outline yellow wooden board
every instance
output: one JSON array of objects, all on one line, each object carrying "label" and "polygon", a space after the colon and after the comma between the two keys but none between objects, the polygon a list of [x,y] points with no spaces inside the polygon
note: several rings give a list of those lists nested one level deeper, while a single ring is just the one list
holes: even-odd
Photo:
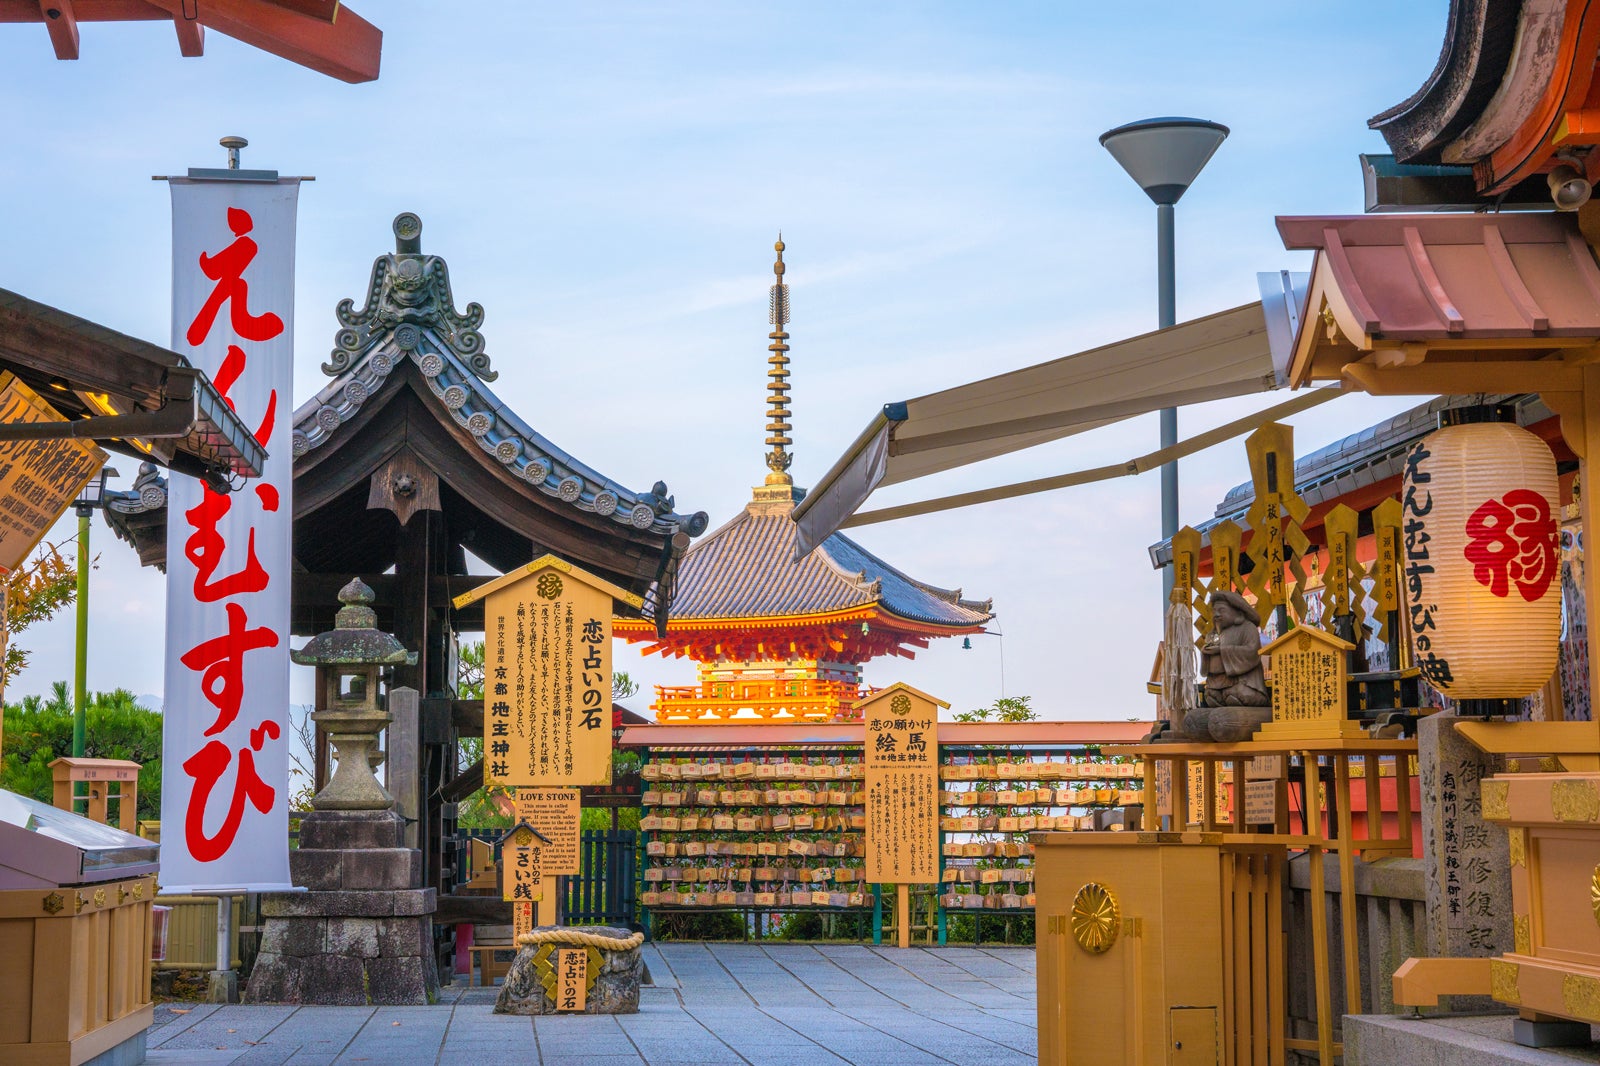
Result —
[{"label": "yellow wooden board", "polygon": [[859,703],[864,723],[866,881],[871,883],[930,884],[939,881],[939,794],[937,729],[939,708],[948,705],[909,686],[897,683]]},{"label": "yellow wooden board", "polygon": [[532,931],[534,927],[534,904],[530,902],[513,902],[513,943],[516,937]]},{"label": "yellow wooden board", "polygon": [[502,848],[502,890],[504,899],[517,903],[532,903],[542,899],[541,845],[534,833],[526,827],[519,827]]},{"label": "yellow wooden board", "polygon": [[588,951],[581,947],[569,947],[560,949],[558,954],[555,1004],[558,1012],[582,1012],[586,1005]]},{"label": "yellow wooden board", "polygon": [[[91,478],[96,475],[106,460],[106,454],[90,442],[70,440],[0,441],[0,575],[17,569]],[[0,374],[0,424],[64,421],[63,417],[15,376],[7,372]]]},{"label": "yellow wooden board", "polygon": [[516,789],[513,821],[527,823],[549,839],[543,846],[542,867],[544,875],[577,875],[580,871],[581,792],[576,788],[521,788]]},{"label": "yellow wooden board", "polygon": [[519,787],[601,785],[611,782],[612,722],[612,618],[615,587],[581,570],[547,556],[542,563],[496,581],[486,596],[484,685],[485,725],[485,782]]}]

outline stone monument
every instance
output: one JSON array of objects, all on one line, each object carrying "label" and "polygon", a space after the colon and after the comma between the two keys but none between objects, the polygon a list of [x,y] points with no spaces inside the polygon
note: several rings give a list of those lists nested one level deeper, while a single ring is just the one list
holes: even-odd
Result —
[{"label": "stone monument", "polygon": [[333,776],[312,801],[313,811],[301,821],[298,849],[290,853],[292,881],[306,891],[262,894],[260,910],[265,922],[262,945],[245,994],[245,1002],[330,1005],[423,1004],[436,1001],[439,989],[431,939],[436,890],[421,888],[420,851],[404,847],[404,825],[392,797],[373,775],[378,734],[391,719],[379,703],[380,674],[385,667],[417,660],[392,635],[377,630],[372,590],[357,578],[341,589],[335,629],[318,635],[291,657],[295,663],[319,668],[319,708],[311,717],[329,736],[338,765]]},{"label": "stone monument", "polygon": [[[573,1010],[589,1014],[625,1014],[638,1012],[641,980],[644,966],[640,950],[644,934],[620,928],[600,926],[577,928],[552,926],[538,928],[514,938],[518,953],[501,988],[494,1009],[495,1014],[538,1015]],[[559,992],[560,972],[567,952],[582,953],[584,990],[580,1005],[564,1001]]]}]

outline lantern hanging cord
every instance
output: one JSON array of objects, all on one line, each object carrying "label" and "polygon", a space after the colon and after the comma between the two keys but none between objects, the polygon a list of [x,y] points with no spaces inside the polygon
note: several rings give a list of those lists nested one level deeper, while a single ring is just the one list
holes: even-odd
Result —
[{"label": "lantern hanging cord", "polygon": [[644,940],[643,932],[635,932],[624,939],[568,928],[540,930],[523,933],[515,937],[514,942],[517,947],[530,947],[542,943],[563,944],[617,951],[631,950],[640,946]]}]

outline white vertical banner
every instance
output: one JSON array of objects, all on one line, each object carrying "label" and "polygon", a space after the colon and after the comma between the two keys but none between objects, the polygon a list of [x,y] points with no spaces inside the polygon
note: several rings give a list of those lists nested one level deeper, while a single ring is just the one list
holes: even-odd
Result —
[{"label": "white vertical banner", "polygon": [[263,476],[220,495],[192,476],[170,476],[167,530],[167,605],[162,798],[162,884],[171,891],[257,891],[289,888],[288,851],[289,638],[292,505],[293,307],[298,179],[238,180],[170,177],[173,214],[173,349],[204,371],[269,453]]}]

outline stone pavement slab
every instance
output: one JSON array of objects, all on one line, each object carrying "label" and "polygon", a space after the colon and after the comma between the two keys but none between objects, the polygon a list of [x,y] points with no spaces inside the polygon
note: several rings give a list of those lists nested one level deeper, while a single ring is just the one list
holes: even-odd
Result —
[{"label": "stone pavement slab", "polygon": [[640,1014],[619,1016],[494,1016],[495,988],[445,987],[439,1004],[426,1007],[309,1007],[161,1005],[149,1037],[150,1066],[340,1066],[368,1062],[386,1066],[868,1066],[1035,1066],[1034,952],[1017,948],[879,948],[857,945],[663,943],[644,948],[653,983],[642,990]]}]

